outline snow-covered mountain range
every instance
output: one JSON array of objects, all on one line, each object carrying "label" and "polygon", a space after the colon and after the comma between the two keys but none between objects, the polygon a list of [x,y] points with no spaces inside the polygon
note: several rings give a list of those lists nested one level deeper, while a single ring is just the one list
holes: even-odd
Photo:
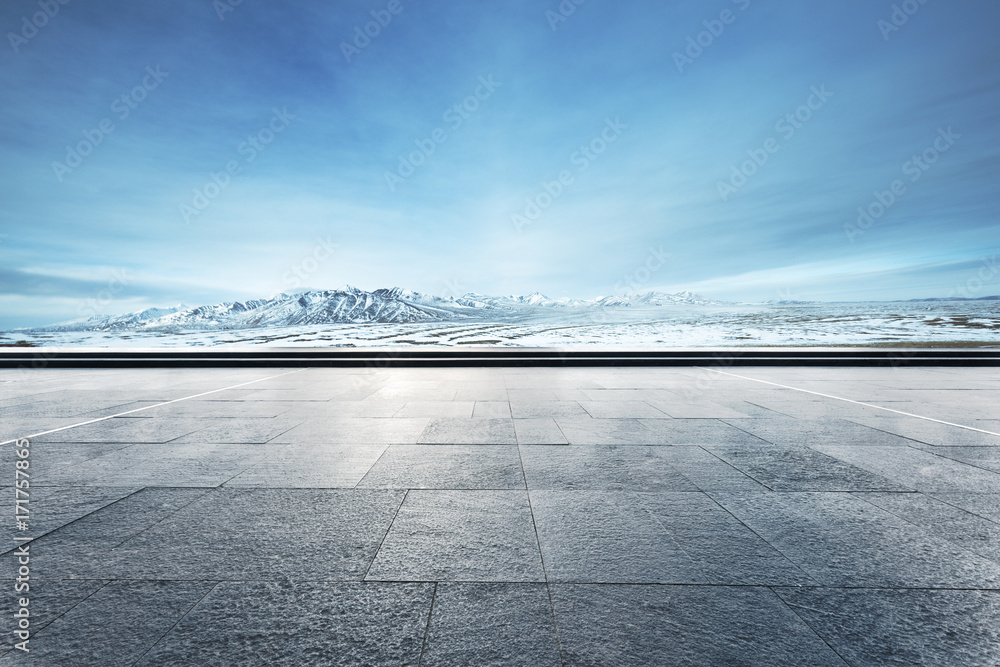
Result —
[{"label": "snow-covered mountain range", "polygon": [[690,292],[675,293],[649,292],[633,295],[600,297],[587,301],[567,298],[551,299],[537,292],[526,296],[495,297],[472,293],[457,298],[433,296],[400,288],[380,289],[370,292],[349,286],[338,290],[314,290],[291,294],[282,293],[271,298],[215,304],[192,308],[182,305],[171,308],[154,308],[122,315],[105,315],[69,321],[34,329],[46,331],[166,331],[220,329],[240,329],[339,323],[403,323],[473,319],[503,319],[528,315],[541,309],[593,309],[682,305],[702,306],[721,304]]}]

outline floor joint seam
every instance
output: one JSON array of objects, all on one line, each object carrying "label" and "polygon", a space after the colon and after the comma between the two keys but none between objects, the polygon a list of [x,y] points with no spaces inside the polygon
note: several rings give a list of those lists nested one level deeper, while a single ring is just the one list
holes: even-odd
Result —
[{"label": "floor joint seam", "polygon": [[771,594],[781,602],[810,632],[833,652],[846,665],[853,665],[843,656],[804,618],[795,610],[795,606],[787,602],[770,587],[767,587]]},{"label": "floor joint seam", "polygon": [[167,636],[213,591],[223,582],[218,581],[213,585],[198,600],[194,602],[190,608],[179,618],[154,642],[132,663],[132,667],[139,664],[148,653]]},{"label": "floor joint seam", "polygon": [[14,443],[21,439],[30,439],[87,425],[104,421],[129,414],[188,400],[215,393],[229,390],[255,383],[305,371],[310,368],[302,368],[296,370],[243,383],[196,394],[144,407],[75,424],[29,435],[22,437],[0,442],[0,446]]},{"label": "floor joint seam", "polygon": [[436,599],[436,595],[439,584],[439,582],[434,582],[434,586],[426,624],[417,667],[420,667],[426,650],[429,637],[429,633],[432,621],[434,604]]},{"label": "floor joint seam", "polygon": [[[143,491],[147,487],[142,487],[104,505],[78,517],[56,528],[24,542],[24,544],[30,544],[80,521],[103,510],[127,499],[134,495]],[[0,557],[13,553],[16,549],[12,548],[0,554]]]},{"label": "floor joint seam", "polygon": [[[112,583],[117,580],[110,579],[108,580],[96,580],[96,581],[101,581],[103,584],[82,598],[54,617],[47,623],[36,631],[41,632],[94,595],[96,594]],[[31,633],[35,633],[34,629]],[[87,580],[90,581],[95,581],[95,580]]]},{"label": "floor joint seam", "polygon": [[381,539],[365,572],[362,576],[361,581],[366,581],[372,567],[384,543],[390,532],[396,518],[401,510],[407,496],[408,496],[409,490],[407,489],[404,493],[390,523]]},{"label": "floor joint seam", "polygon": [[914,414],[860,401],[791,386],[735,374],[711,368],[701,367],[706,370],[750,381],[762,383],[833,399],[882,410],[920,419],[1000,437],[1000,433],[996,433],[972,427]]},{"label": "floor joint seam", "polygon": [[525,492],[529,507],[529,513],[531,517],[533,529],[535,534],[543,577],[549,601],[550,609],[561,663],[565,666],[565,661],[559,637],[558,625],[551,593],[547,571],[544,560],[544,556],[540,542],[537,525],[530,496],[530,490],[527,485],[526,474],[520,449],[520,445],[516,445],[523,479],[525,484]]},{"label": "floor joint seam", "polygon": [[810,581],[816,581],[813,577],[788,555],[769,541],[761,534],[723,505],[706,490],[705,494],[712,502],[755,536],[772,549]]},{"label": "floor joint seam", "polygon": [[[148,531],[178,513],[192,504],[214,492],[218,491],[220,487],[209,487],[205,492],[174,510],[147,526],[137,533],[128,537],[124,540],[110,549],[111,552],[117,549]],[[149,487],[145,487],[140,490],[144,490]]]}]

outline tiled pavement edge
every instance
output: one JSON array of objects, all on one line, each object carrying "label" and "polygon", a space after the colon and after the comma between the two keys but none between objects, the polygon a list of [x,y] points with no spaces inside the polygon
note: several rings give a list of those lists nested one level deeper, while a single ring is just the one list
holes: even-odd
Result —
[{"label": "tiled pavement edge", "polygon": [[[868,403],[863,406],[697,369],[311,369],[34,438],[30,448],[30,529],[20,533],[9,526],[0,576],[8,581],[0,632],[0,665],[322,665],[1000,665],[1000,436],[881,411],[877,405],[990,431],[1000,432],[1000,375],[975,368],[896,369],[744,368],[738,374]],[[269,369],[147,370],[0,371],[0,435],[4,440],[281,374]],[[30,536],[30,590],[15,593],[19,564],[12,538]],[[22,594],[30,599],[30,654],[17,649],[15,612]],[[0,483],[14,508],[14,447],[0,447]]]}]

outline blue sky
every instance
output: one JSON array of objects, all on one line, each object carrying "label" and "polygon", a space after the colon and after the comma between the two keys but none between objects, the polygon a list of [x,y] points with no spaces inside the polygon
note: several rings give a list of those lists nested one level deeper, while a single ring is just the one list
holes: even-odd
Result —
[{"label": "blue sky", "polygon": [[[0,90],[0,328],[37,325],[89,314],[260,297],[300,287],[403,287],[440,295],[529,293],[588,298],[626,290],[691,289],[715,298],[857,300],[945,296],[973,284],[972,297],[1000,293],[1000,272],[983,272],[1000,246],[1000,41],[1000,5],[992,1],[910,0],[893,25],[893,3],[858,0],[789,3],[748,0],[606,2],[408,0],[268,3],[263,0],[173,0],[166,2],[11,0],[0,9]],[[879,214],[858,225],[858,207]],[[926,152],[933,163],[911,161]]]}]

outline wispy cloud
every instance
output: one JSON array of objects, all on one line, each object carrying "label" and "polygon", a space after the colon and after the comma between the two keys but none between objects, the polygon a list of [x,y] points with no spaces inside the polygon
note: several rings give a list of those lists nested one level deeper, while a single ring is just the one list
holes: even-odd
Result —
[{"label": "wispy cloud", "polygon": [[[968,267],[998,250],[1000,153],[1000,46],[995,39],[1000,10],[995,2],[927,3],[886,41],[879,27],[892,5],[855,0],[832,4],[704,3],[585,3],[552,27],[559,4],[522,0],[494,3],[400,1],[402,9],[348,60],[342,49],[387,3],[366,0],[274,4],[245,0],[220,18],[210,2],[182,0],[164,5],[107,0],[70,3],[27,43],[0,53],[0,177],[1,327],[74,318],[77,302],[105,289],[109,270],[126,266],[136,277],[106,308],[258,297],[282,288],[286,273],[327,237],[339,251],[308,276],[311,286],[404,286],[437,294],[447,279],[484,293],[541,292],[584,297],[608,293],[660,244],[673,258],[655,275],[655,284],[736,299],[772,299],[783,289],[802,299],[902,298],[939,295],[964,280]],[[963,137],[869,229],[850,244],[843,227],[932,142],[938,128],[951,126]],[[574,180],[519,234],[510,218],[567,169]],[[609,118],[620,118],[629,128],[583,170],[573,156],[597,138]],[[774,137],[778,146],[724,202],[717,189]],[[385,177],[440,128],[445,132],[409,176],[390,190]],[[16,31],[36,3],[18,0],[0,7],[1,32]],[[679,72],[673,57],[707,29],[713,34],[697,57]],[[822,85],[834,94],[806,118],[800,109]],[[81,150],[88,153],[61,180],[52,165]],[[212,202],[186,221],[180,210],[200,194]],[[276,108],[295,117],[280,132],[267,130]],[[501,84],[472,101],[484,78]],[[716,28],[726,8],[736,19]],[[169,74],[154,83],[149,69]]]}]

